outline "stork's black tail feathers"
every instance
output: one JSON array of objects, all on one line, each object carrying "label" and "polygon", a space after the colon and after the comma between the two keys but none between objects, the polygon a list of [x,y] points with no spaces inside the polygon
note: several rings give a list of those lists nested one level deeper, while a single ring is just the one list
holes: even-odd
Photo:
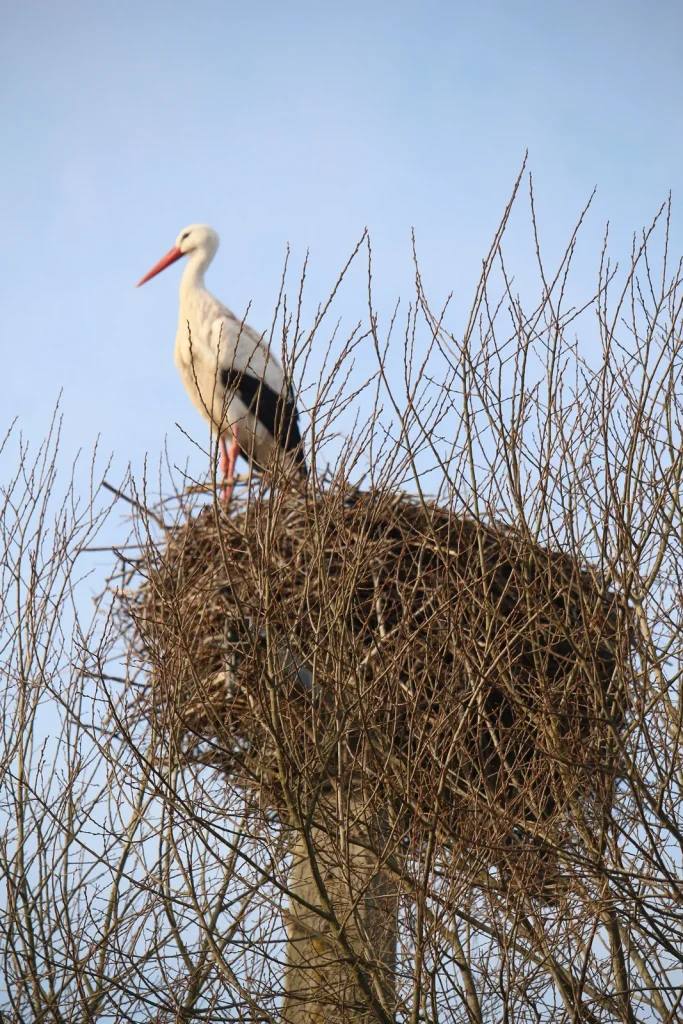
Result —
[{"label": "stork's black tail feathers", "polygon": [[[308,470],[303,449],[295,397],[291,386],[286,396],[276,392],[262,380],[246,372],[242,372],[232,369],[224,369],[221,373],[221,381],[225,389],[237,394],[248,409],[273,437],[282,450],[292,455],[302,478],[307,478]],[[254,460],[254,464],[258,466],[258,462]]]}]

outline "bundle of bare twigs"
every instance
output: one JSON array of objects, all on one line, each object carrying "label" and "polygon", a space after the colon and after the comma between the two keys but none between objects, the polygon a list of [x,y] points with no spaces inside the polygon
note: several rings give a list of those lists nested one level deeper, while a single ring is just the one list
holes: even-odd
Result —
[{"label": "bundle of bare twigs", "polygon": [[514,845],[532,859],[524,870],[539,873],[539,850],[569,843],[584,828],[596,829],[614,790],[619,735],[629,715],[622,667],[632,645],[628,606],[587,567],[499,524],[485,524],[405,495],[332,488],[318,492],[279,491],[232,507],[230,514],[208,507],[173,531],[163,547],[148,549],[141,588],[128,608],[150,684],[136,706],[172,754],[218,765],[239,785],[258,788],[264,803],[281,811],[326,782],[359,777],[378,807],[390,806],[414,834],[435,828],[440,839],[508,858]]}]

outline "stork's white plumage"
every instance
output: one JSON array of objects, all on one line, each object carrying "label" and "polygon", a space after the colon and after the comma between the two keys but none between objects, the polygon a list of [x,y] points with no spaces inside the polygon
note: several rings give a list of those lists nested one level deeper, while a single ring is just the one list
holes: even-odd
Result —
[{"label": "stork's white plumage", "polygon": [[140,280],[138,287],[184,256],[189,257],[180,285],[179,321],[175,344],[175,363],[191,400],[219,438],[221,446],[221,470],[228,479],[225,497],[230,497],[236,459],[240,452],[260,468],[265,468],[275,447],[294,463],[302,476],[306,474],[295,399],[292,389],[288,387],[282,367],[259,335],[247,325],[242,323],[205,288],[204,275],[219,246],[218,234],[207,225],[191,225],[180,233],[173,248]]}]

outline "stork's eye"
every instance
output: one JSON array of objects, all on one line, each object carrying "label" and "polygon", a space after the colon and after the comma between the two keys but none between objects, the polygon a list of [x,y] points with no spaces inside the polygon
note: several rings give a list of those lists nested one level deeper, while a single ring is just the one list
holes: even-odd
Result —
[{"label": "stork's eye", "polygon": [[180,241],[181,243],[185,241],[189,236],[190,232],[186,232],[181,236]]}]

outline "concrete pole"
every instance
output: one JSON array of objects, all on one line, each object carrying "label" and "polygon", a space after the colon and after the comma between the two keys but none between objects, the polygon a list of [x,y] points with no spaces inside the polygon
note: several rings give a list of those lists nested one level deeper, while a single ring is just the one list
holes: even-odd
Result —
[{"label": "concrete pole", "polygon": [[[379,848],[379,822],[366,822],[367,812],[359,787],[345,795],[342,815],[334,791],[320,800],[318,820],[325,828],[310,828],[308,842],[300,835],[296,843],[290,877],[291,898],[288,920],[283,1019],[287,1024],[365,1024],[375,1021],[391,1021],[394,1017],[398,905],[396,885],[378,866],[378,859],[364,844]],[[344,933],[340,939],[332,922],[298,902],[296,897],[324,910],[316,870]],[[353,837],[363,837],[364,846],[353,843]]]}]

